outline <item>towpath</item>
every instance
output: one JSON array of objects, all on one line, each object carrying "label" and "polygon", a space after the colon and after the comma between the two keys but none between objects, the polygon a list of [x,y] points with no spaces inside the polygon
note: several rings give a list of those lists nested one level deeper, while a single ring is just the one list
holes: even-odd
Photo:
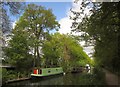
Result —
[{"label": "towpath", "polygon": [[105,72],[105,76],[107,85],[116,85],[120,87],[120,77],[119,77],[111,72],[105,69],[102,70]]}]

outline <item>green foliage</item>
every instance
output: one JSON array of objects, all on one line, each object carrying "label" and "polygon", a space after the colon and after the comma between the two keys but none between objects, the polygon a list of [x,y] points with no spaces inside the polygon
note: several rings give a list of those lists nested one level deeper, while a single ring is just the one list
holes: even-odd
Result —
[{"label": "green foliage", "polygon": [[19,21],[17,21],[15,28],[12,30],[11,39],[9,42],[9,43],[8,47],[4,48],[4,50],[6,57],[6,61],[10,64],[15,66],[18,72],[23,73],[24,73],[24,71],[28,70],[28,73],[32,67],[35,66],[40,66],[42,62],[40,61],[43,60],[43,61],[45,60],[41,58],[40,49],[40,48],[43,43],[45,39],[49,39],[49,30],[56,29],[60,26],[59,25],[57,21],[56,22],[56,17],[52,14],[52,10],[48,9],[48,10],[41,6],[38,6],[34,4],[31,4],[27,6],[25,11],[23,15],[20,17]]},{"label": "green foliage", "polygon": [[16,72],[12,70],[7,71],[5,68],[2,68],[2,83],[3,83],[8,80],[15,79],[17,79],[17,72]]},{"label": "green foliage", "polygon": [[3,82],[7,80],[7,70],[3,68],[2,70],[1,68],[1,74],[2,76],[1,75],[2,79]]},{"label": "green foliage", "polygon": [[[119,49],[118,44],[119,44],[118,41],[119,41],[118,38],[119,30],[118,32],[119,28],[119,20],[118,11],[117,9],[118,3],[102,3],[100,8],[98,12],[97,10],[96,13],[92,15],[91,16],[89,20],[89,21],[91,24],[90,26],[89,24],[88,30],[88,34],[89,32],[90,36],[95,37],[94,39],[96,40],[95,47],[95,54],[94,54],[96,58],[97,59],[95,60],[100,62],[100,65],[102,65],[102,64],[112,69],[116,69],[118,72],[118,67],[120,67],[120,62],[118,56],[119,58],[118,51],[118,47]],[[93,30],[96,29],[96,31]],[[111,9],[108,8],[113,8]]]},{"label": "green foliage", "polygon": [[[92,44],[91,43],[94,45],[95,53],[94,52],[95,62],[97,62],[99,66],[100,65],[108,67],[111,69],[118,71],[118,67],[120,67],[119,52],[120,47],[119,46],[120,40],[119,42],[120,32],[120,17],[119,19],[120,12],[119,7],[119,3],[111,3],[107,2],[109,3],[90,3],[94,6],[92,7],[91,5],[91,15],[87,16],[86,15],[83,19],[82,17],[82,22],[77,24],[78,25],[77,30],[75,27],[74,31],[80,31],[85,33],[82,36],[86,42],[87,40],[88,44]],[[82,10],[86,10],[85,9],[88,5],[84,4],[87,3],[87,0],[84,0],[86,1],[82,3]],[[76,16],[76,18],[79,18],[79,16]],[[84,13],[80,13],[81,15]]]},{"label": "green foliage", "polygon": [[55,35],[51,35],[51,39],[50,40],[46,40],[43,45],[42,49],[46,63],[45,61],[45,65],[48,67],[59,66],[63,66],[64,70],[71,69],[71,67],[76,67],[81,65],[85,66],[84,65],[88,63],[89,65],[91,60],[87,55],[83,50],[83,49],[80,45],[72,36],[68,35],[62,35],[58,33],[53,34]]},{"label": "green foliage", "polygon": [[4,68],[3,67],[1,72],[2,72],[1,76],[2,74],[2,83],[5,83],[6,81],[15,79],[28,77],[28,72],[30,71],[17,72],[19,71],[13,70],[8,70]]},{"label": "green foliage", "polygon": [[29,4],[26,8],[24,13],[20,18],[20,19],[17,23],[16,27],[14,28],[19,28],[19,27],[23,29],[24,30],[26,30],[29,34],[29,38],[28,38],[31,42],[30,41],[30,45],[34,52],[33,55],[34,53],[34,66],[41,66],[41,55],[39,51],[41,45],[43,44],[45,38],[46,40],[47,38],[47,33],[49,33],[49,31],[54,29],[58,29],[59,25],[57,21],[56,22],[56,18],[53,14],[51,9],[47,9],[41,6],[38,6],[34,4]]},{"label": "green foliage", "polygon": [[2,77],[2,68],[0,68],[0,80]]},{"label": "green foliage", "polygon": [[13,34],[12,38],[9,43],[9,47],[6,47],[4,50],[5,54],[7,58],[6,57],[6,62],[7,60],[9,64],[16,66],[16,68],[19,68],[19,70],[26,69],[28,69],[32,67],[32,65],[33,59],[31,54],[29,54],[30,48],[29,47],[29,43],[27,42],[30,42],[26,39],[29,37],[26,31],[22,31],[21,29],[16,29],[18,30],[14,29],[13,32]]}]

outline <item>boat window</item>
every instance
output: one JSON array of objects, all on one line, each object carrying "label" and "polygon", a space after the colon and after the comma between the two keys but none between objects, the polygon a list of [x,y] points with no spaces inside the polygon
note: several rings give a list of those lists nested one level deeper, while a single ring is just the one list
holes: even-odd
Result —
[{"label": "boat window", "polygon": [[48,73],[52,72],[50,71],[49,69]]},{"label": "boat window", "polygon": [[39,74],[42,74],[42,70],[40,68],[39,70]]}]

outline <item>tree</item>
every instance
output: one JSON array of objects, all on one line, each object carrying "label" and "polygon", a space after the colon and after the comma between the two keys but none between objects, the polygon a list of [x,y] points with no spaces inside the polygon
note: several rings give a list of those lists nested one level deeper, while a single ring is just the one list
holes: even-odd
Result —
[{"label": "tree", "polygon": [[[91,15],[87,16],[85,16],[82,18],[82,22],[77,24],[77,28],[73,29],[76,31],[80,31],[85,32],[83,36],[85,41],[87,38],[87,41],[92,42],[92,44],[94,44],[95,48],[94,46],[95,51],[94,56],[96,61],[99,65],[103,65],[109,68],[109,69],[113,69],[117,71],[118,71],[118,67],[120,67],[119,55],[118,51],[119,53],[119,38],[118,40],[120,33],[119,35],[120,24],[119,26],[120,20],[119,16],[120,12],[119,7],[119,3],[97,3],[97,6],[96,3],[93,3],[93,6],[91,10],[90,11],[92,12]],[[86,6],[85,2],[82,4]],[[84,8],[83,8],[84,10],[86,9]],[[86,1],[88,0],[84,0]],[[78,17],[77,15],[76,17]]]},{"label": "tree", "polygon": [[4,49],[5,43],[6,43],[5,38],[9,36],[8,35],[10,32],[12,28],[12,23],[10,22],[14,22],[9,18],[10,14],[11,16],[14,15],[14,16],[21,13],[24,9],[23,9],[25,5],[24,6],[24,2],[10,2],[4,1],[6,2],[1,1],[0,4],[0,20],[1,18],[0,27],[0,45],[1,43],[0,47],[0,51],[1,49],[0,55],[2,55],[1,58],[5,57],[3,56],[4,54],[2,50],[3,47]]},{"label": "tree", "polygon": [[45,40],[44,44],[42,46],[43,57],[45,60],[45,66],[48,67],[55,67],[60,66],[59,60],[61,60],[61,56],[63,53],[62,48],[60,48],[64,45],[60,42],[60,39],[61,35],[57,33],[53,35],[50,35],[48,40]]},{"label": "tree", "polygon": [[51,37],[51,39],[45,41],[43,46],[42,49],[44,55],[43,56],[45,59],[45,65],[49,67],[53,67],[53,66],[57,67],[58,66],[62,66],[66,72],[67,71],[70,70],[72,67],[83,66],[88,63],[89,65],[91,60],[90,59],[83,50],[83,49],[80,45],[72,36],[68,35],[62,35],[58,33],[53,34],[55,35],[50,35]]},{"label": "tree", "polygon": [[0,24],[2,32],[5,33],[9,31],[10,31],[11,27],[12,29],[11,21],[9,17],[9,15],[14,15],[14,16],[21,13],[24,9],[24,5],[25,7],[24,2],[0,2],[0,8],[1,6],[0,11],[1,14],[0,17],[2,21]]},{"label": "tree", "polygon": [[[29,33],[29,39],[34,38],[33,41],[31,48],[33,48],[34,52],[34,66],[40,66],[41,62],[40,64],[40,59],[41,55],[40,54],[40,50],[39,50],[41,45],[42,45],[43,42],[46,37],[46,32],[50,33],[49,32],[50,30],[57,29],[59,26],[58,22],[56,21],[56,17],[52,14],[52,10],[50,9],[48,9],[48,10],[41,6],[38,6],[34,4],[29,4],[26,8],[24,13],[20,18],[20,19],[17,24],[16,27],[16,28],[18,27],[22,27],[22,29],[27,30]],[[36,63],[37,62],[35,65],[35,59],[36,61],[37,59]]]},{"label": "tree", "polygon": [[29,42],[27,38],[29,37],[27,31],[24,31],[19,28],[20,29],[14,29],[12,34],[14,35],[11,36],[12,38],[9,43],[9,46],[4,49],[5,54],[7,58],[6,59],[8,63],[14,66],[15,66],[18,71],[23,71],[27,69],[27,70],[31,69],[33,65],[32,66],[33,59],[32,55],[28,52],[30,52],[29,46]]}]

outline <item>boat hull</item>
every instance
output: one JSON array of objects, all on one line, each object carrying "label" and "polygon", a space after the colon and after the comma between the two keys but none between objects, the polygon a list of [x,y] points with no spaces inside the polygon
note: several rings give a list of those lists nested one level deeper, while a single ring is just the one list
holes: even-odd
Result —
[{"label": "boat hull", "polygon": [[41,80],[53,78],[60,76],[63,76],[63,73],[58,73],[60,74],[56,74],[44,76],[35,76],[31,75],[31,80],[36,80],[34,79],[38,80],[37,79]]}]

